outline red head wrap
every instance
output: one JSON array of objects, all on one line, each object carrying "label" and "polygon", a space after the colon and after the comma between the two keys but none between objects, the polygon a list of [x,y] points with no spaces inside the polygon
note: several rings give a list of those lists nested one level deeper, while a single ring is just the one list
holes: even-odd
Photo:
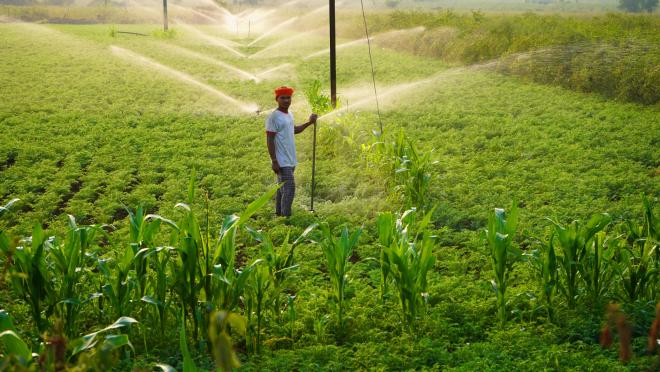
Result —
[{"label": "red head wrap", "polygon": [[284,95],[292,96],[294,92],[294,89],[289,87],[283,86],[280,87],[275,89],[275,96],[276,100],[279,96]]}]

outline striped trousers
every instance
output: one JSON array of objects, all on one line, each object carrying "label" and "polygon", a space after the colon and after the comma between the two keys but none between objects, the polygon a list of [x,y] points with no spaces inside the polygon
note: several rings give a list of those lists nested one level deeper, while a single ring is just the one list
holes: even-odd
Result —
[{"label": "striped trousers", "polygon": [[278,190],[276,196],[276,214],[280,216],[290,216],[292,211],[292,205],[295,194],[295,184],[294,173],[295,167],[282,167],[277,175],[278,183],[285,183]]}]

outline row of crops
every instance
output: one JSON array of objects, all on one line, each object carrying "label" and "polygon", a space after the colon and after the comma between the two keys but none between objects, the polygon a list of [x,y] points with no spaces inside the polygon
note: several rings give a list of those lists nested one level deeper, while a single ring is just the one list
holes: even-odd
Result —
[{"label": "row of crops", "polygon": [[[288,341],[277,347],[294,347],[298,305],[294,282],[303,263],[296,259],[298,249],[319,247],[323,254],[327,300],[333,311],[313,324],[316,335],[329,331],[339,345],[345,341],[356,321],[345,314],[351,306],[349,274],[356,260],[355,251],[364,228],[345,226],[333,230],[327,223],[312,224],[294,239],[288,235],[277,245],[268,232],[249,227],[254,214],[268,203],[278,188],[272,188],[237,215],[226,216],[221,226],[209,226],[209,207],[200,215],[191,208],[197,190],[192,174],[186,202],[175,205],[179,212],[175,219],[147,213],[140,207],[128,211],[129,237],[116,237],[98,225],[81,225],[70,215],[68,231],[64,237],[47,236],[39,223],[34,227],[31,237],[21,238],[0,231],[2,278],[18,302],[28,309],[32,329],[17,329],[12,318],[20,314],[0,313],[0,339],[4,348],[3,368],[62,368],[66,365],[100,369],[132,353],[149,352],[139,346],[142,338],[167,337],[169,329],[177,328],[184,370],[196,370],[188,344],[192,343],[213,356],[217,369],[228,370],[241,365],[233,349],[238,346],[248,355],[260,354],[266,339],[280,338]],[[520,243],[530,241],[517,231],[518,220],[517,203],[507,210],[495,209],[482,233],[482,243],[490,253],[493,270],[492,284],[497,310],[489,315],[501,323],[523,321],[510,308],[507,289],[518,284],[511,274],[514,265],[524,265],[533,272],[544,301],[524,315],[541,322],[560,322],[559,316],[582,305],[604,315],[605,305],[613,301],[623,306],[609,308],[602,339],[603,346],[611,346],[615,332],[624,362],[638,354],[656,352],[658,318],[652,327],[654,302],[660,297],[659,221],[650,200],[644,198],[642,219],[615,224],[608,214],[597,214],[586,222],[576,221],[566,225],[552,220],[549,234],[526,247]],[[397,304],[400,322],[392,332],[414,334],[431,306],[428,277],[435,267],[439,232],[433,221],[434,209],[428,202],[428,160],[401,131],[392,142],[380,141],[372,143],[370,160],[388,177],[408,208],[404,213],[387,212],[379,214],[373,227],[380,256],[361,259],[374,262],[380,268],[380,288],[373,288],[373,295]],[[631,340],[649,337],[645,349],[632,349]],[[250,261],[244,256],[245,244],[258,248],[258,253]],[[0,209],[1,217],[9,213],[18,200],[13,200]],[[111,324],[105,328],[80,336],[99,327],[90,324]],[[158,363],[157,368],[171,370],[169,365]]]}]

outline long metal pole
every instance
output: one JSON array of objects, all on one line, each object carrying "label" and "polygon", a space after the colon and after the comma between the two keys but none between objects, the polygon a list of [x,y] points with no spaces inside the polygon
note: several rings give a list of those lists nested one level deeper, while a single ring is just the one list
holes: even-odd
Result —
[{"label": "long metal pole", "polygon": [[317,130],[316,123],[314,124],[313,141],[313,147],[312,168],[312,175],[311,196],[310,211],[314,212],[314,207],[315,185],[315,168],[316,148],[316,144]]},{"label": "long metal pole", "polygon": [[164,25],[164,31],[167,31],[168,29],[168,23],[167,4],[167,0],[163,0],[163,9],[164,21],[163,19]]},{"label": "long metal pole", "polygon": [[330,33],[329,37],[330,41],[330,72],[331,94],[331,101],[334,109],[336,107],[336,102],[337,98],[336,91],[336,48],[335,25],[335,0],[329,0],[329,27]]},{"label": "long metal pole", "polygon": [[[329,22],[330,58],[330,72],[331,94],[331,101],[333,108],[336,108],[336,48],[335,25],[335,0],[329,0]],[[312,168],[312,179],[311,196],[310,209],[313,213],[314,209],[315,183],[315,164],[317,129],[316,124],[314,124],[313,145]]]}]

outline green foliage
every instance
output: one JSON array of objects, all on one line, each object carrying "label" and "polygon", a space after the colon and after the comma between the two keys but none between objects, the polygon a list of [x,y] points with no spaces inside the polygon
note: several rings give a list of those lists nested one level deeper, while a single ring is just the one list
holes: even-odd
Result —
[{"label": "green foliage", "polygon": [[551,236],[548,242],[543,244],[541,250],[534,250],[531,255],[531,262],[535,267],[540,276],[541,284],[541,292],[544,298],[547,309],[548,317],[550,320],[554,320],[555,309],[555,305],[553,301],[555,295],[559,284],[558,277],[558,272],[557,259],[554,246],[554,238]]},{"label": "green foliage", "polygon": [[185,320],[185,311],[183,308],[181,314],[179,318],[179,345],[181,352],[183,356],[183,372],[194,372],[199,370],[192,359],[187,343]]},{"label": "green foliage", "polygon": [[[362,48],[342,48],[338,85],[347,89],[340,121],[323,126],[319,152],[318,213],[311,215],[299,209],[285,227],[266,211],[246,212],[244,208],[272,183],[272,172],[263,162],[263,117],[226,115],[216,95],[113,55],[108,43],[134,51],[236,97],[272,106],[269,88],[275,82],[245,83],[213,64],[168,51],[169,42],[253,72],[290,61],[272,80],[288,80],[293,71],[303,83],[319,76],[326,59],[302,62],[305,54],[328,47],[325,40],[313,36],[263,58],[238,59],[181,28],[175,40],[108,34],[106,25],[52,25],[0,24],[8,63],[0,63],[3,86],[0,96],[0,198],[20,197],[9,213],[0,208],[0,297],[5,308],[15,315],[16,334],[41,355],[41,343],[64,334],[68,304],[60,296],[63,278],[49,249],[63,249],[80,237],[69,238],[68,214],[75,217],[77,229],[100,226],[88,247],[77,279],[75,337],[124,315],[141,321],[128,332],[136,352],[122,346],[105,360],[82,352],[67,363],[91,370],[113,367],[118,370],[150,369],[157,360],[183,369],[178,328],[172,320],[181,307],[183,255],[192,246],[198,250],[195,277],[196,303],[185,303],[189,351],[199,369],[213,369],[211,336],[206,336],[216,309],[245,316],[257,268],[267,267],[271,283],[265,296],[260,335],[262,355],[247,355],[247,341],[234,325],[226,329],[245,370],[387,369],[510,370],[649,370],[654,361],[642,351],[659,280],[648,275],[658,264],[656,243],[641,248],[620,225],[607,230],[601,244],[586,245],[587,252],[602,252],[597,263],[586,258],[578,271],[578,306],[570,311],[557,296],[544,300],[526,265],[513,265],[507,290],[507,309],[520,315],[508,327],[494,328],[488,315],[495,304],[482,280],[490,274],[489,257],[477,235],[487,223],[491,205],[502,205],[512,189],[520,203],[519,243],[522,248],[546,227],[537,222],[547,215],[563,220],[584,219],[594,212],[609,211],[615,220],[626,219],[638,230],[644,230],[637,208],[639,191],[657,198],[657,112],[652,107],[616,102],[591,94],[578,93],[476,69],[450,69],[442,60],[404,53],[446,50],[451,63],[533,50],[594,42],[595,47],[575,48],[567,63],[553,65],[558,75],[568,67],[591,64],[570,73],[580,91],[590,91],[592,85],[652,98],[653,49],[644,49],[658,38],[654,18],[612,15],[574,16],[505,15],[434,12],[427,23],[419,13],[405,13],[396,17],[398,29],[425,23],[428,29],[412,41],[403,37],[375,39],[382,47],[402,42],[400,49],[375,48],[379,83],[385,89],[406,83],[383,97],[383,119],[391,128],[389,142],[395,144],[399,126],[421,158],[430,148],[441,163],[430,167],[426,209],[437,204],[432,225],[447,227],[435,239],[433,254],[442,257],[427,273],[427,290],[414,321],[415,333],[397,332],[403,315],[394,301],[377,301],[384,266],[363,257],[377,257],[382,251],[373,222],[380,211],[398,211],[413,203],[399,186],[410,172],[393,173],[395,160],[376,150],[360,153],[360,144],[369,143],[376,116],[365,106],[357,105],[351,88],[368,84],[369,68]],[[330,227],[367,225],[351,258],[351,281],[344,292],[344,323],[350,332],[343,346],[328,340],[334,312],[327,300],[325,254],[302,240],[294,250],[286,235],[296,236],[319,217]],[[635,356],[628,367],[619,365],[614,354],[600,349],[593,339],[600,325],[585,278],[588,273],[605,273],[608,267],[615,271],[609,287],[600,280],[604,300],[621,300],[633,316]],[[44,236],[54,236],[44,259],[51,291],[39,306],[44,332],[34,330],[30,301],[12,286],[12,279],[28,280],[16,272],[16,247],[31,247],[19,238],[30,235],[35,220],[41,224]],[[308,190],[310,141],[299,141],[298,199]],[[248,238],[243,229],[249,224],[271,238],[272,251]],[[545,273],[549,289],[565,278],[548,264]],[[194,185],[203,191],[185,197],[190,168],[197,168]],[[0,369],[12,369],[16,360],[1,346]],[[545,301],[552,305],[555,323],[542,322]],[[148,34],[153,26],[125,24],[121,28]],[[145,217],[151,214],[173,217],[174,226]],[[218,29],[198,24],[197,29],[224,38]],[[556,235],[551,243],[559,259],[562,255]],[[599,68],[613,60],[625,61],[608,70]],[[383,281],[396,293],[391,273]],[[550,262],[550,252],[540,248],[539,256]],[[631,39],[631,48],[611,39]],[[455,26],[433,23],[438,16]],[[534,52],[535,63],[549,55]],[[601,41],[613,47],[597,51]],[[195,320],[200,332],[193,342]],[[392,20],[387,12],[373,15]],[[125,342],[118,333],[112,343]],[[258,316],[251,315],[256,330]],[[97,348],[105,341],[99,334]]]},{"label": "green foliage", "polygon": [[391,280],[397,289],[402,315],[408,330],[412,331],[417,317],[429,296],[427,277],[428,272],[433,268],[435,261],[433,250],[435,239],[427,229],[434,211],[432,208],[420,221],[416,221],[417,211],[409,210],[396,217],[391,213],[384,213],[379,215],[376,223],[381,247],[380,261],[381,271],[381,293],[383,297],[387,289],[387,284]]},{"label": "green foliage", "polygon": [[521,258],[522,254],[519,248],[514,243],[515,235],[518,222],[518,210],[516,202],[514,201],[511,208],[507,214],[503,209],[496,208],[493,214],[489,216],[488,226],[483,235],[491,256],[495,279],[490,281],[497,296],[498,317],[503,326],[507,322],[506,303],[506,291],[510,284],[510,277],[513,266],[513,264]]},{"label": "green foliage", "polygon": [[395,190],[403,196],[405,208],[416,208],[425,212],[430,206],[430,190],[433,177],[431,172],[438,162],[430,160],[433,152],[420,153],[401,128],[393,141],[388,141],[387,137],[374,137],[375,142],[370,145],[361,147],[363,152],[375,152],[377,156],[372,156],[369,160],[374,161],[384,166],[393,182]]},{"label": "green foliage", "polygon": [[40,333],[46,329],[47,325],[42,313],[45,306],[47,315],[52,313],[55,300],[55,290],[52,284],[50,272],[48,271],[46,259],[47,254],[45,246],[48,240],[43,230],[39,224],[35,224],[31,238],[24,241],[25,245],[17,247],[13,253],[14,263],[11,267],[9,273],[10,281],[14,290],[26,300],[30,305],[30,312],[36,332]]},{"label": "green foliage", "polygon": [[178,33],[177,33],[176,29],[170,29],[166,30],[156,30],[151,33],[152,36],[161,39],[173,39],[177,38]]},{"label": "green foliage", "polygon": [[32,356],[29,348],[25,342],[17,335],[11,316],[4,310],[0,310],[0,341],[4,347],[6,353],[14,356],[19,359],[19,364],[26,364],[30,361]]},{"label": "green foliage", "polygon": [[239,368],[241,365],[235,352],[233,351],[230,330],[244,336],[246,332],[246,320],[238,314],[221,311],[213,314],[211,320],[209,331],[209,339],[212,344],[214,360],[217,368],[224,372],[230,371],[234,368]]},{"label": "green foliage", "polygon": [[[660,60],[660,50],[654,40],[657,36],[653,30],[658,28],[658,18],[652,15],[644,16],[611,13],[589,17],[581,15],[544,15],[529,13],[520,15],[506,14],[490,14],[484,17],[475,17],[468,13],[462,14],[449,11],[442,12],[397,11],[373,16],[369,23],[372,29],[381,31],[412,28],[422,25],[427,29],[421,34],[412,34],[376,40],[379,44],[398,50],[407,50],[419,55],[437,57],[449,62],[469,65],[495,61],[496,70],[503,73],[518,75],[539,83],[554,84],[582,92],[596,92],[607,97],[653,105],[659,101],[660,93],[657,88],[660,77],[654,68]],[[652,3],[658,4],[656,0],[624,0],[634,5],[632,11],[638,12]]]},{"label": "green foliage", "polygon": [[348,227],[344,227],[339,238],[336,238],[327,224],[320,224],[320,230],[322,234],[322,239],[320,243],[326,261],[328,273],[332,286],[332,298],[336,306],[337,312],[338,335],[341,336],[345,329],[345,321],[344,317],[345,309],[345,295],[348,282],[349,259],[357,245],[362,229],[357,229],[352,233],[350,233]]},{"label": "green foliage", "polygon": [[58,313],[64,320],[65,333],[69,337],[77,336],[77,319],[83,305],[101,296],[100,292],[91,294],[85,298],[82,292],[83,283],[87,278],[87,272],[83,269],[89,266],[87,262],[87,255],[95,240],[97,233],[106,234],[103,230],[96,226],[78,226],[73,216],[69,215],[69,230],[66,241],[62,243],[52,240],[48,245],[54,268],[54,275],[59,278],[60,285],[57,296],[59,300],[58,307]]},{"label": "green foliage", "polygon": [[329,96],[325,95],[321,92],[321,82],[318,80],[312,80],[304,91],[306,97],[311,108],[313,113],[315,113],[320,116],[328,113],[332,111],[333,109],[331,100]]},{"label": "green foliage", "polygon": [[[603,274],[600,268],[602,257],[602,242],[599,244],[593,240],[597,233],[603,230],[611,221],[611,217],[607,214],[593,215],[586,224],[582,225],[579,221],[575,220],[568,226],[564,226],[557,222],[553,221],[555,237],[560,251],[559,260],[559,265],[563,280],[560,289],[566,298],[569,308],[575,308],[581,285],[580,274],[590,283],[592,296],[596,296],[600,291],[599,280]],[[590,245],[592,249],[588,249]]]},{"label": "green foliage", "polygon": [[658,218],[655,214],[652,205],[647,197],[643,195],[643,221],[641,225],[637,225],[630,220],[626,221],[627,237],[626,241],[620,241],[617,252],[617,263],[614,268],[621,281],[623,299],[629,303],[633,303],[639,300],[656,300],[660,289],[658,284],[660,275],[660,254],[658,250],[659,239]]}]

